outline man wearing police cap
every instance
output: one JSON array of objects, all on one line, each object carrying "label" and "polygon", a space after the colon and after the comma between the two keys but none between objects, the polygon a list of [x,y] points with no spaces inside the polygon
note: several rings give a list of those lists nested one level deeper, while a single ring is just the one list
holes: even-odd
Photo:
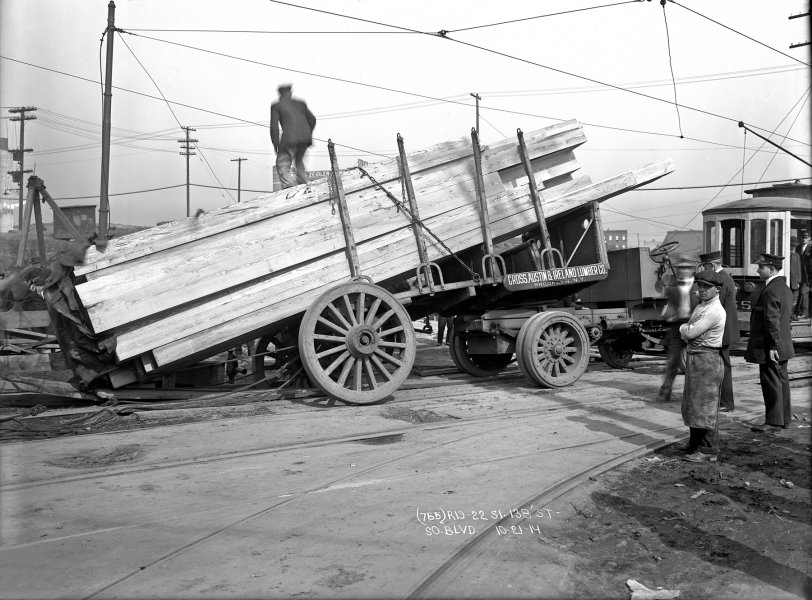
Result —
[{"label": "man wearing police cap", "polygon": [[734,400],[732,370],[729,349],[731,345],[737,343],[740,339],[738,323],[738,315],[736,301],[736,286],[731,276],[722,266],[722,259],[720,250],[699,255],[701,267],[715,271],[721,279],[722,284],[718,296],[720,302],[726,313],[725,329],[722,344],[721,354],[724,368],[724,374],[720,394],[720,411],[725,412],[730,412],[734,410]]},{"label": "man wearing police cap", "polygon": [[785,277],[778,275],[783,266],[784,257],[765,253],[756,261],[758,276],[766,282],[753,305],[750,320],[750,334],[745,355],[745,361],[759,364],[759,373],[766,413],[764,425],[753,429],[760,431],[767,431],[771,428],[787,428],[791,421],[791,402],[787,366],[787,361],[795,355],[791,337],[792,295]]}]

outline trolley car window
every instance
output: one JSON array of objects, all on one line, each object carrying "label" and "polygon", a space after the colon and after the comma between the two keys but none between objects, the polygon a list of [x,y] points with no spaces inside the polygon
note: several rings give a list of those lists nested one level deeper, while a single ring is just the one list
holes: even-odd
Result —
[{"label": "trolley car window", "polygon": [[722,231],[722,245],[721,249],[723,262],[731,267],[742,267],[744,264],[743,248],[744,242],[744,220],[740,219],[730,219],[721,221]]},{"label": "trolley car window", "polygon": [[772,219],[770,223],[770,248],[769,252],[776,255],[781,255],[783,246],[783,219]]},{"label": "trolley car window", "polygon": [[713,252],[716,248],[716,236],[715,221],[709,221],[705,223],[705,233],[704,238],[705,248],[705,252]]},{"label": "trolley car window", "polygon": [[767,252],[767,223],[765,219],[754,219],[751,221],[750,234],[750,256],[754,259],[758,258],[761,254]]}]

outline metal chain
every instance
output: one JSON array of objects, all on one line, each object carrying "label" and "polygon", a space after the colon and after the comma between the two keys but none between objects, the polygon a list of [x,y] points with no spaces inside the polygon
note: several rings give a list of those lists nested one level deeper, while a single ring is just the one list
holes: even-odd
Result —
[{"label": "metal chain", "polygon": [[329,204],[331,209],[331,215],[335,217],[336,211],[335,205],[337,196],[337,191],[335,183],[334,177],[331,173],[331,175],[327,177],[328,181],[328,186],[330,194]]},{"label": "metal chain", "polygon": [[[473,281],[479,283],[480,279],[480,275],[474,271],[463,261],[458,257],[456,253],[452,250],[424,223],[419,219],[415,219],[411,212],[402,201],[398,199],[381,184],[362,167],[356,167],[360,171],[362,175],[370,179],[376,188],[382,191],[395,205],[398,211],[403,213],[409,220],[412,224],[416,224],[425,230],[445,251],[469,272]],[[403,176],[400,180],[403,181]]]}]

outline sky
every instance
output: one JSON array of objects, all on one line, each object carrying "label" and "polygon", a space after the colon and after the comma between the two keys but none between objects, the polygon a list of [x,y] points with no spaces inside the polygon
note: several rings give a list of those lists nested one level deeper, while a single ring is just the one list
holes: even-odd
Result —
[{"label": "sky", "polygon": [[[640,191],[628,192],[601,205],[604,228],[627,229],[632,240],[662,239],[667,230],[701,228],[701,210],[743,197],[751,187],[812,176],[810,167],[738,126],[738,121],[810,162],[810,46],[790,49],[791,44],[809,41],[808,19],[788,17],[808,11],[809,2],[749,0],[679,1],[543,0],[412,0],[242,0],[231,2],[200,0],[117,0],[115,11],[110,179],[111,223],[149,225],[186,216],[186,164],[179,141],[191,126],[196,155],[190,157],[191,211],[208,210],[236,202],[239,188],[242,200],[270,191],[274,158],[268,130],[269,109],[280,83],[292,83],[294,96],[305,100],[318,120],[306,165],[312,170],[329,168],[326,140],[335,142],[341,168],[396,155],[399,132],[409,151],[470,136],[476,113],[474,93],[480,96],[480,134],[483,145],[571,118],[583,123],[588,142],[576,150],[582,173],[598,181],[667,157],[674,160],[675,172]],[[9,107],[37,107],[25,128],[26,168],[33,168],[60,206],[98,204],[101,175],[102,78],[106,51],[107,0],[0,0],[0,135],[18,148],[21,124],[10,121]],[[17,187],[4,177],[4,189]]]}]

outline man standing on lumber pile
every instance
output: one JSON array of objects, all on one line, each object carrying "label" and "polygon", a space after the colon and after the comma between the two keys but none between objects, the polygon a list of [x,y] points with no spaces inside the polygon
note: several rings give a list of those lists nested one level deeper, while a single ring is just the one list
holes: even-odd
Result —
[{"label": "man standing on lumber pile", "polygon": [[[312,144],[312,132],[316,124],[316,118],[309,110],[305,102],[292,97],[292,87],[289,83],[278,86],[279,100],[271,105],[271,119],[270,124],[272,144],[277,155],[276,162],[276,167],[283,189],[303,183],[309,183],[304,163],[304,157],[307,150]],[[292,177],[290,164],[294,165],[296,175]],[[281,124],[282,131],[281,138],[279,129]]]}]

